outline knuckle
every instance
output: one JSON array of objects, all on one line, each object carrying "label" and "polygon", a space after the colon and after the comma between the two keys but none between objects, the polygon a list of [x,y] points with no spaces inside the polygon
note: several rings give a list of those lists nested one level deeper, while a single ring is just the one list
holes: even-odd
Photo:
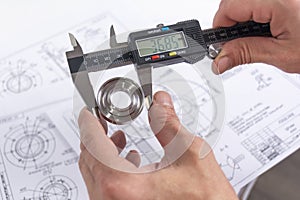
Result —
[{"label": "knuckle", "polygon": [[[122,194],[126,194],[127,199],[137,200],[141,199],[145,199],[145,197],[142,193],[141,190],[138,190],[136,189],[140,187],[137,184],[137,182],[132,182],[132,184],[138,186],[136,187],[131,187],[133,186],[127,183],[129,182],[125,180],[127,179],[120,178],[116,180],[114,178],[114,181],[111,181],[110,178],[106,179],[106,178],[102,180],[102,188],[104,196],[108,199],[121,199],[123,198]],[[148,196],[147,199],[149,198],[150,199]]]},{"label": "knuckle", "polygon": [[150,123],[153,130],[156,134],[165,130],[177,130],[179,126],[179,120],[173,108],[172,107],[164,106],[162,109],[161,106],[159,106],[157,107],[152,109],[150,115],[150,119],[151,119]]},{"label": "knuckle", "polygon": [[190,154],[194,157],[196,156],[198,159],[200,151],[202,146],[204,142],[203,140],[197,137],[195,137],[189,149],[188,150],[189,154]]},{"label": "knuckle", "polygon": [[171,119],[174,120],[179,121],[177,116],[173,107],[168,107],[167,105],[166,110],[166,115],[167,119]]},{"label": "knuckle", "polygon": [[104,196],[110,199],[115,199],[117,194],[120,194],[118,193],[122,192],[121,184],[117,183],[118,181],[116,180],[112,181],[107,178],[107,176],[106,176],[101,179],[101,184],[100,182],[102,190]]}]

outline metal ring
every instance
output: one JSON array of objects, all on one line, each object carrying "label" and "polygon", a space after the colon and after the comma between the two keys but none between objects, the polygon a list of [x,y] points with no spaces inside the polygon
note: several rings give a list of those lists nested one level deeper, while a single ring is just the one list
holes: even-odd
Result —
[{"label": "metal ring", "polygon": [[[143,92],[139,85],[132,80],[127,78],[121,77],[117,77],[108,80],[101,86],[98,92],[98,99],[99,109],[102,116],[108,121],[114,124],[120,124],[118,125],[124,124],[133,120],[138,117],[143,109],[144,101],[144,97]],[[130,98],[130,104],[124,108],[120,108],[113,104],[111,98],[113,94],[118,92],[123,92],[127,94]]]}]

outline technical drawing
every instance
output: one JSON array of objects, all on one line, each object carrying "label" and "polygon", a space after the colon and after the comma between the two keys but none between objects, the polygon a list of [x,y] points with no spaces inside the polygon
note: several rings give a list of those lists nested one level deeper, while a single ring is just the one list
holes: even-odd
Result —
[{"label": "technical drawing", "polygon": [[[182,123],[186,126],[189,127],[197,124],[197,136],[204,138],[209,136],[217,131],[215,126],[211,123],[216,115],[216,111],[217,107],[214,97],[215,95],[219,95],[221,93],[218,89],[213,87],[209,88],[208,85],[203,85],[197,82],[190,80],[180,80],[182,79],[177,80],[175,79],[170,82],[178,83],[183,82],[183,84],[187,84],[191,86],[195,95],[195,101],[189,98],[189,94],[180,94],[180,100],[176,95],[172,95],[172,91],[166,87],[164,87],[164,80],[161,76],[162,83],[157,86],[162,89],[170,94],[171,94],[174,104],[175,110],[179,109],[181,112],[177,114]],[[211,108],[210,113],[203,112],[204,107]],[[178,101],[181,101],[179,106]],[[196,115],[198,118],[194,119]],[[201,121],[201,123],[198,122]]]},{"label": "technical drawing", "polygon": [[30,90],[41,85],[42,85],[42,80],[41,76],[37,70],[37,64],[25,62],[27,61],[20,59],[15,63],[13,63],[9,61],[6,63],[1,62],[0,66],[4,65],[4,69],[1,73],[0,78],[1,82],[0,91],[0,95],[2,96],[7,93],[12,94],[17,94],[25,92]]},{"label": "technical drawing", "polygon": [[[51,61],[49,62],[51,63],[46,63],[50,66],[47,66],[48,69],[54,73],[56,73],[58,78],[61,80],[62,80],[67,77],[70,77],[69,69],[67,67],[65,56],[65,52],[69,49],[66,47],[57,47],[51,42],[47,42],[43,44],[42,44],[39,52],[44,60],[47,62]],[[58,68],[59,70],[56,69]],[[61,72],[63,73],[58,73]]]},{"label": "technical drawing", "polygon": [[65,111],[63,117],[66,122],[73,131],[73,132],[79,136],[79,128],[75,120],[74,116],[71,111]]},{"label": "technical drawing", "polygon": [[76,200],[78,197],[78,189],[75,183],[69,178],[65,176],[57,175],[53,176],[50,176],[42,180],[37,186],[34,191],[33,198],[33,199],[44,200]]},{"label": "technical drawing", "polygon": [[23,168],[25,170],[33,167],[37,168],[41,164],[48,160],[52,155],[55,149],[56,144],[54,136],[54,133],[58,131],[55,126],[46,115],[41,115],[33,120],[26,118],[25,122],[16,126],[10,128],[9,132],[4,135],[5,142],[4,145],[4,154],[7,160],[12,164],[17,167]]},{"label": "technical drawing", "polygon": [[126,146],[120,156],[125,157],[130,150],[137,150],[139,153],[141,157],[141,166],[161,161],[162,155],[158,152],[161,148],[160,146],[156,146],[154,145],[159,143],[158,142],[154,136],[152,131],[148,125],[147,126],[148,122],[145,121],[144,118],[140,117],[133,121],[132,123],[121,126],[114,126],[116,125],[109,124],[108,131],[109,129],[109,135],[111,135],[116,131],[121,129],[125,134],[126,139],[127,143]]},{"label": "technical drawing", "polygon": [[0,184],[0,199],[2,200],[6,199],[8,200],[13,199],[12,190],[10,183],[9,177],[7,173],[6,168],[4,163],[2,153],[0,149]]},{"label": "technical drawing", "polygon": [[288,145],[286,145],[282,139],[281,139],[276,135],[267,127],[261,131],[253,135],[247,139],[242,142],[241,144],[262,164],[266,164],[275,158],[280,155],[289,148]]},{"label": "technical drawing", "polygon": [[221,163],[220,166],[225,173],[228,180],[230,181],[234,179],[235,175],[237,170],[241,170],[239,163],[245,159],[245,158],[244,154],[240,154],[234,158],[228,155],[226,155],[226,161],[225,163]]},{"label": "technical drawing", "polygon": [[252,77],[253,75],[255,79],[255,81],[256,81],[258,85],[257,87],[257,91],[260,91],[264,89],[265,88],[269,87],[271,85],[272,79],[271,77],[266,77],[264,74],[260,73],[258,69],[256,69],[251,72]]},{"label": "technical drawing", "polygon": [[[95,42],[98,42],[98,46],[99,45],[104,42],[102,41],[107,41],[108,39],[107,30],[104,31],[103,28],[104,26],[99,27],[95,26],[91,26],[91,27],[86,26],[76,30],[77,33],[75,34],[81,35],[79,34],[83,35],[83,39],[84,43],[83,44],[83,48],[87,51],[96,51],[94,50],[98,47],[96,45],[95,47]],[[109,28],[108,26],[107,29]]]},{"label": "technical drawing", "polygon": [[[32,45],[7,57],[0,60],[0,97],[3,97],[9,94],[17,95],[22,93],[31,91],[36,88],[64,81],[69,81],[70,75],[69,70],[65,56],[65,52],[70,48],[70,44],[66,40],[67,35],[65,30],[64,34],[59,34],[41,42]],[[87,51],[95,50],[98,46],[108,39],[109,28],[112,23],[118,26],[121,32],[124,32],[126,29],[120,22],[109,13],[106,13],[89,20],[72,28],[68,28],[67,31],[75,34],[80,38],[82,38],[82,47]]]}]

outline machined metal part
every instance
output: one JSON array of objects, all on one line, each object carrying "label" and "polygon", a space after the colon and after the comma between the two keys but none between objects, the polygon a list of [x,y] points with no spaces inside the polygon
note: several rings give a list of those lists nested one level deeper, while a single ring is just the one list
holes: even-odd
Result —
[{"label": "machined metal part", "polygon": [[99,119],[101,119],[101,115],[98,107],[99,106],[92,108],[91,113]]},{"label": "machined metal part", "polygon": [[217,44],[213,44],[209,45],[208,50],[208,57],[212,59],[215,59],[220,53],[222,49],[222,47],[224,43],[215,43]]},{"label": "machined metal part", "polygon": [[83,52],[81,47],[77,40],[73,34],[69,33],[69,36],[71,44],[74,49],[73,51],[67,52],[67,58],[79,57],[83,56]]},{"label": "machined metal part", "polygon": [[[144,97],[143,92],[140,86],[132,80],[127,78],[121,77],[117,77],[107,80],[101,87],[98,92],[98,99],[99,109],[103,117],[108,121],[114,124],[125,124],[132,121],[138,117],[143,109],[144,101]],[[118,92],[122,92],[127,94],[130,98],[130,102],[128,106],[124,108],[121,108],[116,105],[114,105],[111,98],[113,94]]]},{"label": "machined metal part", "polygon": [[[96,117],[100,119],[99,111],[95,97],[93,88],[90,81],[87,69],[82,65],[79,66],[84,69],[82,69],[82,70],[72,74],[71,73],[73,82],[84,101],[87,106],[88,110]],[[81,46],[73,35],[69,33],[70,40],[72,45],[74,49],[74,51],[68,52],[67,53],[68,58],[72,58],[75,57],[79,58],[77,62],[83,62],[83,52]],[[70,68],[71,70],[71,65]]]},{"label": "machined metal part", "polygon": [[152,65],[148,64],[147,64],[140,66],[136,67],[136,69],[141,86],[142,89],[144,94],[145,101],[145,105],[148,110],[149,110],[152,104],[153,93],[152,86]]},{"label": "machined metal part", "polygon": [[114,27],[115,26],[111,25],[110,32],[110,47],[113,48],[124,47],[128,46],[128,43],[127,42],[119,43],[117,41],[115,32]]}]

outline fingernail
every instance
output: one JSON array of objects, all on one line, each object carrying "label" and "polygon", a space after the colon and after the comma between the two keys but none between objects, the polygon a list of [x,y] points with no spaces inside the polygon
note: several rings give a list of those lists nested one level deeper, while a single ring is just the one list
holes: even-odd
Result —
[{"label": "fingernail", "polygon": [[155,95],[154,103],[155,102],[157,104],[161,105],[165,105],[173,107],[173,105],[170,95],[169,95],[165,93],[161,92]]},{"label": "fingernail", "polygon": [[221,57],[217,65],[218,73],[223,72],[230,68],[231,68],[231,59],[230,61],[229,57],[224,56],[226,57]]}]

